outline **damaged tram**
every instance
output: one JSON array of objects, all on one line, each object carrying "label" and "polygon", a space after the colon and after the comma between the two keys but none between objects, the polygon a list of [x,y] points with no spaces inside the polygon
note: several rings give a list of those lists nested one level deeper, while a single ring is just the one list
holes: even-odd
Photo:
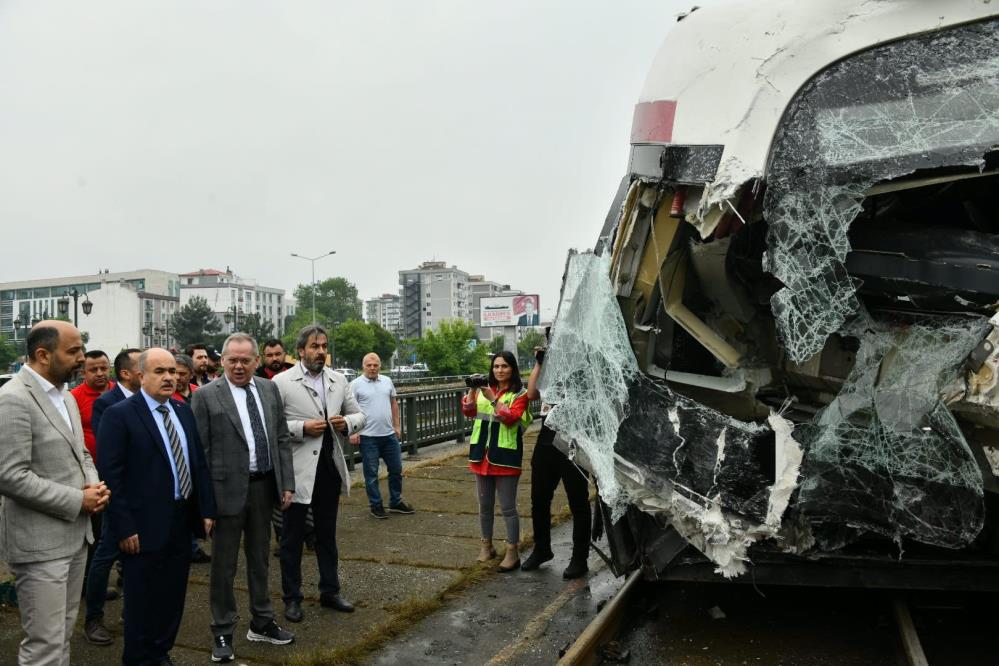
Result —
[{"label": "damaged tram", "polygon": [[612,565],[620,573],[642,566],[647,577],[886,587],[999,589],[999,13],[983,0],[753,1],[703,8],[679,18],[658,53],[635,111],[629,168],[593,253],[571,253],[541,382],[542,393],[553,406],[547,421],[597,479]]}]

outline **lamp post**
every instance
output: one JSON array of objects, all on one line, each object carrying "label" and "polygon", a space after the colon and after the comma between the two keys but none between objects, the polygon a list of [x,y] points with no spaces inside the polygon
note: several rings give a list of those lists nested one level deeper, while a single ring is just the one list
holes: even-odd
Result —
[{"label": "lamp post", "polygon": [[[74,326],[78,327],[79,301],[80,294],[75,287],[58,300],[58,309],[60,316],[68,316],[68,306],[69,302],[67,297],[72,296],[74,309],[73,320]],[[93,307],[93,303],[89,300],[89,296],[85,293],[83,294],[84,300],[82,304],[85,316],[89,316]]]},{"label": "lamp post", "polygon": [[320,259],[335,254],[335,250],[320,255],[313,258],[306,257],[295,253],[291,253],[291,256],[311,262],[312,272],[312,324],[316,325],[316,300],[315,262]]},{"label": "lamp post", "polygon": [[[23,324],[27,328],[27,322],[22,320],[20,314],[13,320],[14,332],[14,339],[15,349],[18,349],[18,333]],[[24,356],[26,361],[27,350],[26,349],[26,337],[25,340],[25,347]]]},{"label": "lamp post", "polygon": [[243,309],[235,304],[227,308],[223,316],[225,323],[228,324],[233,323],[233,327],[231,332],[235,333],[238,329],[239,323],[239,317],[244,314]]}]

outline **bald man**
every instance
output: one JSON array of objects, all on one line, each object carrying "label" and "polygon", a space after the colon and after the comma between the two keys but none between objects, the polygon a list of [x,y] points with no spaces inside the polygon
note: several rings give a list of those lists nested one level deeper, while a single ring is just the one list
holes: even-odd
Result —
[{"label": "bald man", "polygon": [[166,349],[154,348],[140,353],[138,363],[141,391],[111,407],[101,416],[98,434],[98,466],[115,498],[107,515],[107,536],[117,543],[122,555],[125,595],[124,664],[168,664],[183,612],[191,558],[190,539],[192,531],[209,535],[213,528],[216,509],[209,474],[193,413],[186,403],[171,398],[176,389],[176,360]]},{"label": "bald man", "polygon": [[399,408],[393,382],[389,377],[380,375],[380,357],[375,353],[369,353],[362,360],[363,374],[352,381],[350,385],[359,406],[366,418],[364,428],[349,440],[354,444],[359,444],[362,457],[362,468],[371,515],[376,518],[385,519],[388,515],[382,502],[378,479],[379,459],[385,460],[388,473],[389,502],[388,511],[399,514],[414,514],[414,509],[402,499],[401,425]]},{"label": "bald man", "polygon": [[0,494],[5,498],[0,513],[0,554],[14,575],[22,627],[25,635],[19,646],[18,661],[20,665],[68,665],[70,660],[70,639],[78,611],[84,576],[88,543],[94,542],[89,517],[104,510],[109,500],[109,490],[100,482],[91,457],[84,444],[84,431],[76,402],[66,391],[66,383],[84,364],[84,348],[79,330],[64,321],[41,321],[30,330],[27,339],[27,363],[15,378],[0,388],[0,432],[3,438],[3,454],[0,458]]}]

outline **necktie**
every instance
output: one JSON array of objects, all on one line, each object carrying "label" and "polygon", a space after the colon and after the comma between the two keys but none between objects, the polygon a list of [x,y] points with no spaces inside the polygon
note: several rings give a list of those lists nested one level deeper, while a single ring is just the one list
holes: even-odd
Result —
[{"label": "necktie", "polygon": [[170,446],[177,473],[177,477],[178,485],[181,497],[186,499],[190,496],[192,488],[190,474],[183,453],[181,442],[169,415],[169,411],[166,406],[161,405],[155,409],[162,415],[166,431],[170,442]]},{"label": "necktie", "polygon": [[243,386],[246,396],[246,405],[253,435],[255,442],[255,449],[257,468],[257,472],[263,473],[269,471],[271,467],[269,462],[268,443],[266,432],[258,409],[256,400],[250,385]]}]

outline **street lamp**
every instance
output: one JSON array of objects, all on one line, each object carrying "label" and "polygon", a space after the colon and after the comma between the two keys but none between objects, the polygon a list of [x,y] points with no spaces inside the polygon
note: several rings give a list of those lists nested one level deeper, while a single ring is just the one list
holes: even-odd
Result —
[{"label": "street lamp", "polygon": [[[15,349],[17,348],[17,344],[18,338],[17,339],[18,332],[22,326],[27,327],[27,320],[22,321],[21,316],[19,315],[13,320],[14,330],[14,335]],[[25,357],[27,353],[26,346],[26,337],[25,340]]]},{"label": "street lamp", "polygon": [[313,258],[306,257],[295,253],[291,253],[291,256],[311,262],[312,272],[312,324],[316,325],[316,302],[315,304],[316,294],[315,267],[316,261],[327,256],[333,255],[337,251],[330,251]]},{"label": "street lamp", "polygon": [[[74,311],[73,320],[74,326],[78,327],[78,320],[79,300],[80,294],[75,287],[58,300],[58,311],[61,316],[68,317],[68,308],[69,302],[67,297],[71,296],[73,299]],[[90,300],[86,292],[83,294],[84,298],[82,305],[85,315],[89,316],[93,308],[93,304]]]},{"label": "street lamp", "polygon": [[226,309],[223,318],[226,324],[234,323],[232,332],[236,332],[238,330],[239,322],[239,317],[244,314],[243,309],[235,304]]}]

